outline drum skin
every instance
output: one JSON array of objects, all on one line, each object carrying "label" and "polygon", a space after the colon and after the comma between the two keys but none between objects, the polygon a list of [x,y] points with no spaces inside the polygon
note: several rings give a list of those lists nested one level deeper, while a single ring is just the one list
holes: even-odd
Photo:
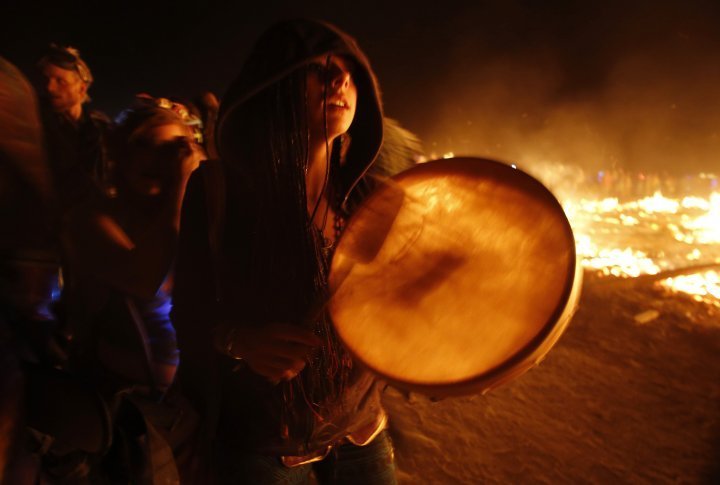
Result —
[{"label": "drum skin", "polygon": [[388,382],[400,388],[436,397],[482,393],[525,372],[545,356],[565,329],[578,303],[582,271],[577,261],[572,230],[559,202],[540,182],[525,173],[501,162],[477,158],[454,158],[423,163],[388,180],[362,204],[348,224],[337,246],[331,267],[329,311],[340,338],[357,361]]}]

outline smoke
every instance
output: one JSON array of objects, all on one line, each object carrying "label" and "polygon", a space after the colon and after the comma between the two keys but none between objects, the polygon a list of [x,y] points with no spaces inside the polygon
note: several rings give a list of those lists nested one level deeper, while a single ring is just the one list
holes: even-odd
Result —
[{"label": "smoke", "polygon": [[720,165],[720,34],[715,27],[720,19],[718,7],[709,2],[663,3],[635,2],[629,5],[611,2],[596,5],[550,2],[553,10],[519,1],[459,12],[450,22],[456,33],[447,45],[445,75],[435,81],[443,87],[425,105],[436,106],[425,125],[419,127],[428,152],[478,155],[513,161],[526,166],[546,162],[573,164],[592,170],[612,167],[677,174],[717,170]]}]

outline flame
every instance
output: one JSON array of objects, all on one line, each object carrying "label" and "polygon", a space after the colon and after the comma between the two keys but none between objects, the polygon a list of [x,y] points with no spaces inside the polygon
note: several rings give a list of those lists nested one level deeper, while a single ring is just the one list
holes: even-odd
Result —
[{"label": "flame", "polygon": [[672,292],[678,293],[679,292],[691,295],[694,300],[700,302],[715,306],[720,308],[720,274],[716,271],[707,271],[703,273],[698,273],[668,278],[661,281],[660,285]]},{"label": "flame", "polygon": [[653,196],[644,198],[634,203],[627,204],[627,208],[633,208],[637,206],[645,212],[650,214],[655,213],[668,213],[673,214],[677,213],[680,204],[678,201],[664,197],[661,192],[655,192]]},{"label": "flame", "polygon": [[625,277],[634,277],[644,274],[656,274],[661,271],[687,266],[687,262],[706,263],[720,262],[720,193],[714,193],[707,199],[695,196],[679,200],[666,197],[657,192],[652,196],[622,203],[616,198],[568,200],[563,206],[576,235],[577,251],[582,258],[584,267],[598,269],[602,274]]},{"label": "flame", "polygon": [[[616,197],[595,198],[566,196],[561,198],[563,206],[575,234],[577,255],[582,259],[582,267],[595,270],[602,276],[612,276],[626,278],[657,274],[669,270],[686,268],[690,265],[715,264],[720,262],[720,192],[711,192],[707,198],[696,195],[692,195],[679,199],[667,197],[660,191],[655,191],[652,196],[622,201]],[[663,279],[660,285],[668,291],[690,294],[695,300],[720,307],[720,290],[717,271],[706,272]],[[552,188],[567,170],[545,165],[545,172],[536,175]],[[573,193],[572,184],[566,184]],[[550,178],[554,183],[547,183]]]},{"label": "flame", "polygon": [[[692,196],[676,199],[666,197],[660,192],[655,192],[652,196],[624,202],[614,198],[566,200],[563,207],[575,231],[577,252],[585,268],[597,270],[600,275],[630,278],[646,274],[653,275],[666,270],[679,269],[692,265],[720,263],[720,193],[714,192],[707,198]],[[685,276],[663,279],[661,285],[669,291],[687,293],[696,300],[720,307],[720,290],[717,272],[708,271]]]},{"label": "flame", "polygon": [[706,213],[696,218],[683,218],[681,222],[683,228],[688,231],[691,231],[691,235],[684,237],[688,244],[700,243],[698,244],[720,244],[720,193],[713,193],[708,202],[704,201],[706,209],[704,209]]}]

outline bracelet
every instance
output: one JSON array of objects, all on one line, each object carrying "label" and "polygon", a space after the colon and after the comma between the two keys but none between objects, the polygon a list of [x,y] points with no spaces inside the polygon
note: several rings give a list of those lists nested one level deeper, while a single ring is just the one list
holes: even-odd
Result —
[{"label": "bracelet", "polygon": [[226,336],[226,341],[225,352],[227,356],[233,359],[238,361],[243,360],[241,356],[234,354],[233,349],[234,339],[235,341],[236,328],[231,328]]}]

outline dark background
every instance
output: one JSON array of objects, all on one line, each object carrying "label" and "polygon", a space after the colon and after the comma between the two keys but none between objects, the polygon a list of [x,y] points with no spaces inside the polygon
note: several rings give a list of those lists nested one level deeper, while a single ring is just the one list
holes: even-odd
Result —
[{"label": "dark background", "polygon": [[675,1],[576,1],[546,0],[391,2],[267,0],[258,2],[90,2],[78,4],[3,0],[0,40],[3,54],[30,75],[45,46],[52,41],[78,47],[97,79],[91,90],[93,106],[115,116],[139,91],[158,96],[191,96],[208,89],[222,95],[258,35],[276,20],[300,15],[331,21],[357,38],[376,69],[384,94],[386,113],[420,136],[427,152],[483,155],[524,163],[563,162],[591,169],[620,166],[635,170],[668,171],[677,174],[717,170],[720,142],[720,2],[705,0]]}]

